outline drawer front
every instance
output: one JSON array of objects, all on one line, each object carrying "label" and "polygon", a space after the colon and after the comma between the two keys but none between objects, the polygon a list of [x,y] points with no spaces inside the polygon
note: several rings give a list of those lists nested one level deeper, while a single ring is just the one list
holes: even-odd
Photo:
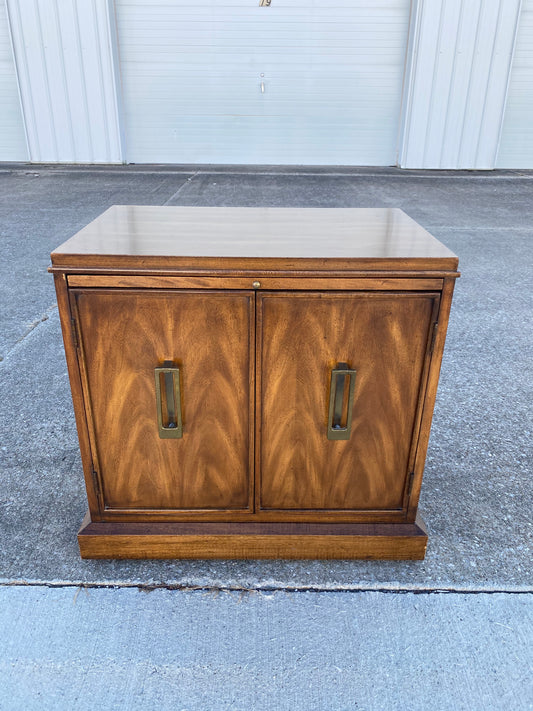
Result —
[{"label": "drawer front", "polygon": [[[224,510],[250,510],[252,492],[251,471],[252,442],[251,438],[252,378],[250,354],[254,336],[254,292],[179,292],[87,289],[71,291],[71,306],[77,320],[80,340],[82,377],[94,461],[99,473],[105,508],[111,512],[152,512]],[[165,365],[172,371],[167,375],[154,369]]]},{"label": "drawer front", "polygon": [[313,290],[336,291],[427,291],[442,290],[443,278],[394,276],[374,273],[370,276],[348,276],[344,274],[336,276],[322,277],[306,275],[292,276],[258,272],[252,272],[247,276],[156,275],[114,274],[73,274],[68,276],[69,287],[161,289],[237,289],[269,291],[275,290],[288,291],[308,291]]},{"label": "drawer front", "polygon": [[[407,479],[414,456],[431,339],[439,298],[437,293],[329,293],[258,293],[259,335],[262,349],[257,362],[260,379],[257,406],[261,439],[257,458],[259,490],[257,505],[262,510],[366,511],[377,510],[397,511],[405,508]],[[340,377],[332,371],[347,369],[356,372]]]}]

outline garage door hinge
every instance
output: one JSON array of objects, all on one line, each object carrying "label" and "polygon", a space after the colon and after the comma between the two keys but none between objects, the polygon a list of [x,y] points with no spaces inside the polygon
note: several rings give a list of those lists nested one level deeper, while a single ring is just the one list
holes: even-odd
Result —
[{"label": "garage door hinge", "polygon": [[412,471],[409,475],[408,491],[407,492],[408,497],[410,497],[412,491],[414,479],[414,471]]}]

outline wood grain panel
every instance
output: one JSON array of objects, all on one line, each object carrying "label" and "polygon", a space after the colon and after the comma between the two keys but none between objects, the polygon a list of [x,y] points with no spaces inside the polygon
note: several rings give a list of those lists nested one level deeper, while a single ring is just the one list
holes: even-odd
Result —
[{"label": "wood grain panel", "polygon": [[[261,318],[261,383],[257,406],[261,408],[260,487],[260,507],[266,509],[402,509],[413,432],[436,294],[375,293],[347,294],[264,294],[257,294]],[[330,373],[339,361],[357,370],[351,438],[346,441],[329,441],[326,436],[328,413]]]},{"label": "wood grain panel", "polygon": [[[81,336],[88,392],[104,498],[106,507],[161,509],[247,509],[251,494],[250,461],[250,435],[251,381],[250,346],[253,335],[253,292],[152,292],[89,290],[72,290]],[[158,435],[154,372],[167,359],[180,367],[182,395],[183,439],[160,439]]]}]

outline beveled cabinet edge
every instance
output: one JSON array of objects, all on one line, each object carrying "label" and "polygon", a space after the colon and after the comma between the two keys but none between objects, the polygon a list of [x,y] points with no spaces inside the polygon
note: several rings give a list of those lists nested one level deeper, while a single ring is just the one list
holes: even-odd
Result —
[{"label": "beveled cabinet edge", "polygon": [[249,339],[248,348],[249,352],[248,363],[249,382],[248,395],[249,399],[248,408],[248,436],[249,440],[248,449],[248,464],[249,468],[248,479],[248,511],[251,515],[255,513],[255,483],[254,478],[255,474],[254,470],[256,441],[255,440],[255,393],[256,361],[254,355],[254,350],[256,346],[256,297],[254,292],[249,294]]},{"label": "beveled cabinet edge", "polygon": [[65,276],[60,274],[54,274],[54,278],[65,353],[70,384],[73,406],[79,441],[81,458],[89,508],[94,521],[100,519],[100,502],[95,488],[94,475],[95,470],[90,443],[89,429],[86,415],[87,411],[82,384],[78,356],[79,339],[74,340],[74,335],[77,331],[77,326],[71,312],[69,294]]},{"label": "beveled cabinet edge", "polygon": [[434,348],[435,330],[438,326],[438,316],[440,309],[441,297],[441,293],[437,293],[435,297],[428,332],[424,362],[419,384],[418,397],[416,408],[408,460],[408,468],[406,474],[406,479],[404,493],[404,509],[408,519],[411,498],[413,494],[413,488],[416,475],[416,462],[422,428],[423,415],[427,392],[430,371]]},{"label": "beveled cabinet edge", "polygon": [[417,448],[413,468],[414,476],[407,515],[407,521],[414,521],[416,516],[417,512],[429,441],[442,361],[450,314],[452,299],[455,283],[455,278],[449,278],[444,281],[443,291],[441,295],[436,334],[430,363],[427,383]]},{"label": "beveled cabinet edge", "polygon": [[[68,291],[71,315],[77,331],[77,356],[78,370],[84,402],[84,414],[88,436],[88,443],[92,464],[92,474],[91,481],[93,494],[97,504],[94,514],[98,517],[98,520],[103,520],[105,507],[104,489],[101,474],[101,469],[98,456],[97,438],[94,425],[92,405],[86,365],[83,337],[80,326],[77,301],[78,291],[70,289]],[[93,514],[90,504],[89,511]]]}]

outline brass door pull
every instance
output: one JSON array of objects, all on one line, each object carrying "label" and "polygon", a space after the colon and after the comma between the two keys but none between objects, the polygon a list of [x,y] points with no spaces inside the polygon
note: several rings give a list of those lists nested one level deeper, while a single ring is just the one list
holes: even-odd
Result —
[{"label": "brass door pull", "polygon": [[160,438],[183,438],[181,407],[180,378],[180,372],[178,367],[171,361],[165,361],[162,367],[155,367],[156,402],[157,406],[158,429]]},{"label": "brass door pull", "polygon": [[[336,368],[332,369],[331,374],[329,409],[327,432],[327,438],[330,440],[349,440],[351,432],[352,416],[356,371],[355,369],[350,369],[346,363],[338,363]],[[347,377],[349,380],[348,388],[346,388],[346,381]],[[341,424],[345,417],[345,425]]]}]

